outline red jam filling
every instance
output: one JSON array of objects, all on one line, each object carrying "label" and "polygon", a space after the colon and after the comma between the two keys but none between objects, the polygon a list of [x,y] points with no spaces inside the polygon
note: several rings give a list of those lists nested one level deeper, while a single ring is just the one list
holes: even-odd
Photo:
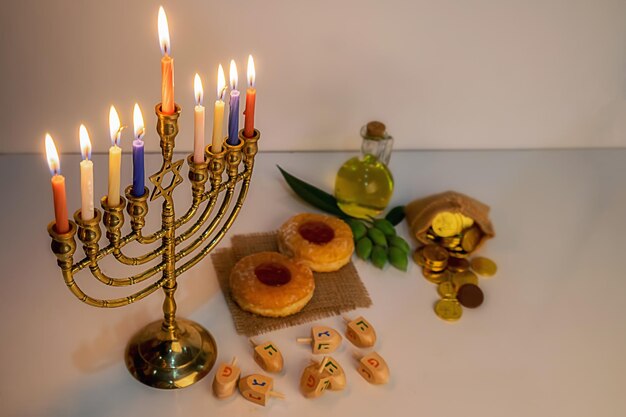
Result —
[{"label": "red jam filling", "polygon": [[335,234],[332,228],[326,224],[322,222],[314,221],[303,223],[299,228],[299,234],[306,240],[314,244],[322,245],[327,243],[333,240]]},{"label": "red jam filling", "polygon": [[256,276],[263,284],[271,286],[281,286],[287,284],[291,279],[291,273],[287,268],[280,264],[272,262],[264,263],[257,266],[254,271]]}]

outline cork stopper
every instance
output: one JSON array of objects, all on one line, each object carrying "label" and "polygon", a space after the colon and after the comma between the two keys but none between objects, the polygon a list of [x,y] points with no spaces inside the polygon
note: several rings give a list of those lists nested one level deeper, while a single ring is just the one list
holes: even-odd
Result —
[{"label": "cork stopper", "polygon": [[366,124],[366,135],[369,137],[380,138],[384,138],[386,134],[386,126],[382,122],[376,121],[372,121]]}]

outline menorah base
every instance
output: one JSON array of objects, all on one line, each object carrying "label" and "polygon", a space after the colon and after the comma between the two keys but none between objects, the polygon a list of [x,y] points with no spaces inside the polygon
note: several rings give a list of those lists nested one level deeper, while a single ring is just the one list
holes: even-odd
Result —
[{"label": "menorah base", "polygon": [[210,333],[201,326],[195,322],[178,318],[176,322],[178,330],[174,335],[162,329],[163,320],[151,323],[134,335],[127,346],[125,358],[127,368],[134,377],[142,383],[155,388],[166,389],[184,388],[193,384],[209,373],[217,358],[217,348],[214,340]]}]

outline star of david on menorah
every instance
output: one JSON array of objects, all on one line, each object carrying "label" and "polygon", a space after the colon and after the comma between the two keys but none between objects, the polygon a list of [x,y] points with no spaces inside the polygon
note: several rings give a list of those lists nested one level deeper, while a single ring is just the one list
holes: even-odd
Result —
[{"label": "star of david on menorah", "polygon": [[[183,215],[176,219],[173,197],[173,190],[184,181],[180,173],[185,159],[172,161],[181,108],[176,105],[173,114],[164,114],[159,103],[155,110],[158,118],[157,125],[163,160],[162,168],[149,179],[154,186],[150,201],[163,198],[160,229],[149,235],[142,234],[148,209],[149,190],[146,186],[142,196],[134,196],[129,185],[117,206],[108,205],[106,196],[101,199],[102,213],[96,208],[93,219],[83,221],[80,209],[76,212],[67,232],[58,234],[53,220],[47,229],[52,239],[52,249],[57,258],[67,287],[78,299],[92,306],[107,308],[124,306],[142,299],[162,288],[164,292],[163,319],[149,324],[133,336],[126,349],[125,359],[127,367],[133,376],[144,384],[158,388],[182,388],[197,382],[209,372],[216,360],[217,348],[212,335],[197,323],[176,317],[176,304],[174,296],[177,286],[177,278],[208,255],[226,234],[240,212],[250,184],[260,132],[255,129],[252,137],[245,137],[242,129],[238,134],[239,144],[233,145],[226,142],[222,151],[213,154],[210,145],[205,147],[205,161],[197,164],[191,154],[187,159],[192,197],[192,204]],[[122,287],[139,285],[158,273],[163,273],[159,279],[125,297],[110,299],[93,298],[82,291],[74,279],[75,273],[87,268],[98,281],[106,285]],[[123,265],[144,265],[160,257],[161,261],[130,277],[110,277],[100,269],[99,261],[111,255]],[[131,257],[124,254],[123,248],[130,244],[148,245],[160,241],[160,246],[140,256]],[[85,257],[75,264],[76,234],[83,245]],[[130,233],[122,234],[125,207],[130,217]],[[100,247],[101,220],[105,228],[108,245]]]}]

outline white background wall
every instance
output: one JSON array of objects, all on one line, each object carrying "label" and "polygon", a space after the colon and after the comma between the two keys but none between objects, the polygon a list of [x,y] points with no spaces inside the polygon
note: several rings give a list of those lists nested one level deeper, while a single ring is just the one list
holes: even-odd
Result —
[{"label": "white background wall", "polygon": [[[138,100],[151,128],[155,123],[153,107],[160,97],[160,54],[157,37],[157,9],[163,3],[168,15],[176,67],[176,100],[183,108],[182,124],[177,149],[192,149],[193,72],[200,71],[205,85],[205,104],[214,101],[217,65],[235,57],[240,66],[240,80],[245,80],[245,59],[250,52],[256,57],[258,94],[257,118],[265,150],[354,149],[359,146],[358,128],[370,119],[381,119],[396,139],[396,148],[511,148],[610,147],[626,145],[626,0],[312,0],[308,1],[270,0],[209,0],[3,1],[1,11],[0,152],[42,152],[44,132],[51,131],[62,153],[78,152],[78,123],[86,123],[98,152],[109,147],[107,114],[110,103],[118,106],[123,122],[132,125],[132,104]],[[153,127],[146,137],[149,151],[159,149]],[[126,149],[130,149],[130,131],[122,136]]]}]

